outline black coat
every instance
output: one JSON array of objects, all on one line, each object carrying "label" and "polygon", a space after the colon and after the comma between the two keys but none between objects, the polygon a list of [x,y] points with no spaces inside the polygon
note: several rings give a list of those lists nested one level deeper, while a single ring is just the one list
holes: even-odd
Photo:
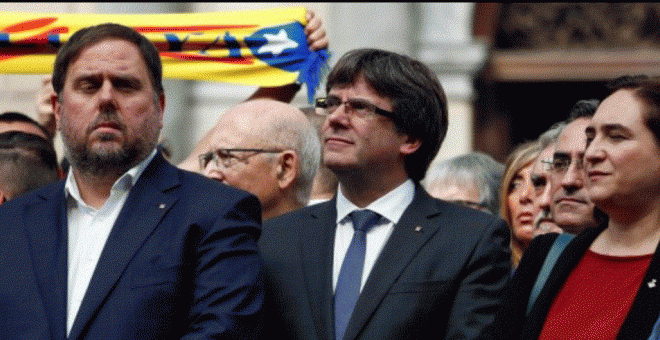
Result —
[{"label": "black coat", "polygon": [[[485,339],[536,339],[540,334],[553,301],[572,271],[598,235],[604,230],[606,225],[602,225],[598,227],[587,229],[570,242],[557,261],[528,316],[525,316],[529,296],[537,276],[557,234],[549,234],[536,237],[525,253],[515,274],[507,286],[501,307],[497,314],[496,318]],[[660,257],[656,248],[656,253],[651,262],[634,301],[618,335],[617,339],[647,339],[660,313]],[[657,281],[658,285],[648,283]]]}]

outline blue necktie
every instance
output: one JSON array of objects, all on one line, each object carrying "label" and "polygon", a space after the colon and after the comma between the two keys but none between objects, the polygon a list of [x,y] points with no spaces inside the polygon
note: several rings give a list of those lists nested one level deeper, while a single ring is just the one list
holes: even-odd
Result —
[{"label": "blue necktie", "polygon": [[379,219],[381,215],[369,210],[359,210],[353,212],[349,215],[353,222],[354,234],[347,252],[341,267],[335,292],[335,339],[339,340],[343,339],[344,334],[360,292],[361,280],[365,256],[366,242],[366,233],[370,228],[374,226]]}]

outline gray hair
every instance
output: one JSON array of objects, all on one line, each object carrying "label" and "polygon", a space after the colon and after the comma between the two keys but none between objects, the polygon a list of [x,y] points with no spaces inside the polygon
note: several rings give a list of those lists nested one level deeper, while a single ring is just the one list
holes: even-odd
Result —
[{"label": "gray hair", "polygon": [[427,189],[432,186],[453,183],[451,184],[464,185],[469,183],[479,190],[480,200],[488,210],[497,215],[499,207],[498,193],[504,171],[504,165],[486,154],[479,152],[472,152],[467,154],[454,157],[431,166],[427,172],[423,184]]},{"label": "gray hair", "polygon": [[300,169],[299,175],[296,179],[296,197],[299,203],[306,205],[310,198],[313,182],[321,160],[321,147],[318,135],[316,130],[301,111],[301,119],[295,119],[288,115],[282,115],[272,119],[268,122],[257,128],[262,136],[270,142],[282,148],[294,150],[299,157]]},{"label": "gray hair", "polygon": [[556,142],[559,136],[567,124],[565,121],[561,121],[552,125],[549,129],[542,133],[538,138],[540,146],[540,150],[544,150]]}]

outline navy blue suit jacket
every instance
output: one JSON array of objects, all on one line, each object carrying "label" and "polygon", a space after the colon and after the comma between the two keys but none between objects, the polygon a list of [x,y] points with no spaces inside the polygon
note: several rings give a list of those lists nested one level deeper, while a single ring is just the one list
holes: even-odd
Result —
[{"label": "navy blue suit jacket", "polygon": [[[253,196],[192,173],[182,171],[167,163],[159,153],[147,167],[133,188],[111,231],[72,327],[69,339],[220,339],[242,339],[258,337],[263,299],[263,284],[259,275],[262,265],[256,243],[260,233],[261,210],[258,200]],[[67,220],[64,181],[0,205],[0,339],[66,339],[67,267]]]},{"label": "navy blue suit jacket", "polygon": [[[347,327],[344,339],[474,339],[493,320],[499,298],[510,272],[509,231],[503,221],[490,215],[430,197],[420,186],[416,186],[414,200],[404,212],[377,260],[364,286]],[[333,252],[336,224],[336,201],[334,200],[265,221],[260,246],[265,261],[267,304],[267,334],[278,334],[287,339],[322,340],[334,340],[334,323],[332,277]]]}]

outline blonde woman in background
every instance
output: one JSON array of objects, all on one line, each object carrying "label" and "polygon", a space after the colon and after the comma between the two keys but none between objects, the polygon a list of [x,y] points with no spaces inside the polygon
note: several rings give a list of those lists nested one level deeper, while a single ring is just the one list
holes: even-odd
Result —
[{"label": "blonde woman in background", "polygon": [[531,242],[534,236],[534,218],[536,214],[534,210],[534,190],[531,179],[531,174],[533,165],[540,151],[540,144],[536,141],[522,143],[515,148],[508,158],[505,165],[505,171],[500,189],[500,215],[507,223],[511,232],[511,239],[510,244],[512,255],[512,266],[515,270],[525,250]]}]

